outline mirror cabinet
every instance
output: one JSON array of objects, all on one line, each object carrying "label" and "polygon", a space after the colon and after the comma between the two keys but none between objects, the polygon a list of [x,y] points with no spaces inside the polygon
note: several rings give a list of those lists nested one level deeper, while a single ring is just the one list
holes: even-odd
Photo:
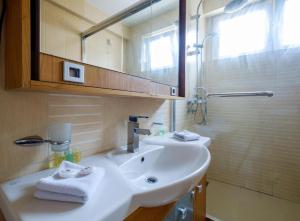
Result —
[{"label": "mirror cabinet", "polygon": [[[42,91],[61,92],[83,94],[89,94],[129,96],[169,99],[179,99],[185,97],[185,40],[186,18],[186,0],[140,0],[122,1],[121,5],[119,1],[87,0],[61,1],[57,0],[26,0],[22,1],[12,0],[8,2],[7,25],[6,36],[15,36],[6,39],[6,89],[30,89]],[[12,65],[15,61],[18,65]]]}]

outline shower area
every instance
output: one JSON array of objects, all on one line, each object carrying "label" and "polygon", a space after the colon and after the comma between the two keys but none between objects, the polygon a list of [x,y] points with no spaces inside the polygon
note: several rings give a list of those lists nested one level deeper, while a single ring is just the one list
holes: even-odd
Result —
[{"label": "shower area", "polygon": [[[207,190],[207,214],[215,220],[230,221],[261,220],[300,220],[300,74],[300,0],[190,0],[188,9],[187,54],[187,69],[188,97],[184,104],[177,103],[177,122],[185,121],[188,129],[213,139],[209,149],[213,158],[207,175],[209,183]],[[188,215],[183,219],[179,216],[184,208],[191,209],[188,196],[177,206],[176,217],[170,220],[189,220]]]}]

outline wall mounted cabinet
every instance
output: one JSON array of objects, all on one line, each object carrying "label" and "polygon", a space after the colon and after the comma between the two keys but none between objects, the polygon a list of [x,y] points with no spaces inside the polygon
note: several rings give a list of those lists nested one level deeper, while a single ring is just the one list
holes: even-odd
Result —
[{"label": "wall mounted cabinet", "polygon": [[[181,8],[179,15],[180,30],[179,35],[180,40],[179,49],[179,72],[178,79],[179,83],[176,91],[175,96],[171,96],[171,86],[133,75],[131,75],[117,71],[104,68],[40,52],[40,21],[40,14],[39,1],[21,0],[23,1],[13,0],[9,0],[7,5],[6,24],[6,45],[5,56],[6,60],[5,67],[6,76],[5,80],[6,84],[6,89],[13,89],[50,92],[95,95],[108,95],[134,97],[166,99],[183,99],[185,96],[185,6],[185,0],[178,0]],[[63,61],[69,61],[84,66],[85,72],[85,79],[84,84],[68,82],[63,80]]]}]

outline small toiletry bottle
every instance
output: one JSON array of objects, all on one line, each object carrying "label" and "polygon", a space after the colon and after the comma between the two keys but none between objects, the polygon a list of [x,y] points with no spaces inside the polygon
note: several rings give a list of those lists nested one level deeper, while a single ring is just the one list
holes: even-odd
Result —
[{"label": "small toiletry bottle", "polygon": [[79,149],[80,148],[75,148],[73,151],[73,162],[75,163],[79,163],[81,160],[81,153]]},{"label": "small toiletry bottle", "polygon": [[161,127],[163,124],[158,122],[154,122],[152,123],[151,134],[154,136],[159,136],[160,134]]},{"label": "small toiletry bottle", "polygon": [[65,152],[65,160],[70,162],[74,162],[73,152],[71,148],[69,148],[69,150]]},{"label": "small toiletry bottle", "polygon": [[65,152],[53,152],[50,150],[48,163],[49,167],[50,168],[54,168],[58,167],[61,163],[61,162],[65,160]]},{"label": "small toiletry bottle", "polygon": [[160,136],[164,136],[166,132],[166,128],[163,123],[160,127],[159,134]]}]

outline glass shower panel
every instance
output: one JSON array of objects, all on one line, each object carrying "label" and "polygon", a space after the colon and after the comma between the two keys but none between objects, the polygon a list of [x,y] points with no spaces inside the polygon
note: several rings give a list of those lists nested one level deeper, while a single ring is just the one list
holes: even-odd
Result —
[{"label": "glass shower panel", "polygon": [[[211,97],[207,99],[208,120],[206,125],[193,124],[191,128],[204,136],[211,137],[213,141],[210,147],[212,160],[208,173],[208,179],[213,179],[243,187],[295,202],[300,202],[300,181],[299,177],[300,171],[299,157],[300,153],[299,145],[300,141],[300,57],[299,30],[289,15],[293,13],[293,19],[299,18],[300,5],[298,0],[287,0],[283,1],[261,1],[251,4],[245,8],[233,14],[222,13],[216,16],[207,18],[206,33],[218,33],[218,37],[212,39],[210,43],[206,45],[206,58],[203,64],[204,70],[204,85],[208,93],[271,91],[275,92],[273,97],[234,97],[229,98]],[[244,33],[238,33],[241,25],[260,33],[247,33],[256,37],[261,36],[260,40],[264,40],[264,45],[258,50],[240,50],[236,45],[242,44],[254,45],[255,37],[242,38]],[[268,18],[263,20],[265,29],[261,31],[261,23],[258,29],[252,29],[256,24],[250,17],[259,11],[264,11]],[[219,49],[225,47],[229,56],[220,56]],[[225,20],[227,24],[226,28],[221,25]],[[226,29],[235,31],[224,33]]]}]

